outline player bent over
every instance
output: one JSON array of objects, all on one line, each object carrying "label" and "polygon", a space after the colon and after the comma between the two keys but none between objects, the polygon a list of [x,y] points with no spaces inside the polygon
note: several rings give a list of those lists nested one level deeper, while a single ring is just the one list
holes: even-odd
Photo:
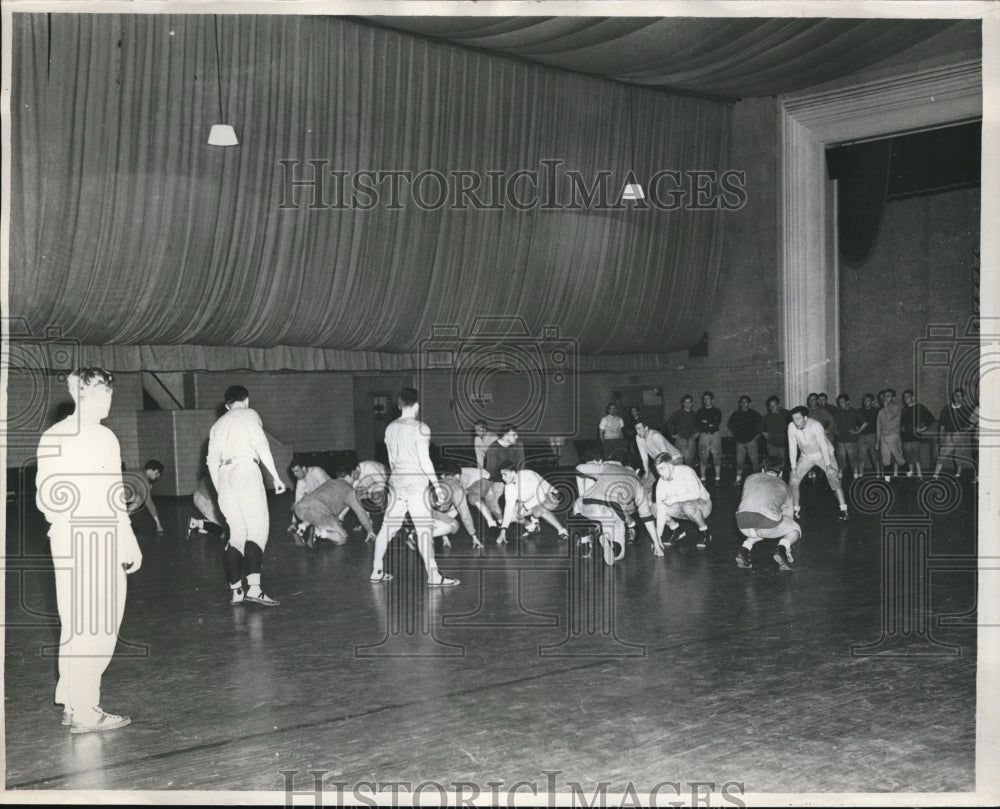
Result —
[{"label": "player bent over", "polygon": [[437,485],[434,489],[434,501],[432,505],[433,537],[442,537],[443,546],[450,549],[451,545],[448,536],[457,532],[459,527],[459,519],[472,539],[474,548],[482,548],[483,544],[478,538],[467,500],[466,492],[459,475],[451,472],[445,472],[440,477]]},{"label": "player bent over", "polygon": [[791,489],[781,478],[783,464],[780,459],[770,457],[765,460],[762,473],[753,474],[746,479],[740,504],[736,513],[736,521],[741,532],[746,538],[736,557],[736,563],[741,568],[748,569],[752,568],[751,551],[756,543],[763,539],[778,539],[779,543],[773,557],[781,570],[788,571],[793,560],[792,547],[801,537],[801,527],[792,519],[793,501]]},{"label": "player bent over", "polygon": [[535,471],[524,469],[517,471],[514,462],[507,460],[500,465],[500,473],[504,486],[505,506],[499,535],[496,540],[497,544],[505,544],[507,527],[514,521],[526,518],[525,534],[533,534],[539,530],[538,519],[543,519],[556,529],[560,539],[568,539],[568,531],[553,513],[558,506],[558,497],[553,487]]},{"label": "player bent over", "polygon": [[300,525],[305,525],[304,542],[309,548],[315,548],[316,539],[327,539],[337,546],[347,543],[348,535],[342,523],[342,515],[349,509],[353,511],[367,535],[367,541],[374,541],[375,535],[368,513],[362,505],[352,484],[339,475],[336,479],[329,479],[317,488],[300,499],[293,505],[293,514]]},{"label": "player bent over", "polygon": [[[628,533],[634,523],[632,515],[637,512],[652,540],[655,555],[664,556],[662,546],[654,530],[654,522],[651,508],[643,482],[633,470],[617,462],[596,460],[576,466],[578,490],[581,495],[574,503],[574,512],[601,524],[600,540],[606,564],[612,565],[624,556]],[[616,554],[614,548],[615,543],[621,550]]]},{"label": "player bent over", "polygon": [[675,466],[669,453],[658,455],[655,461],[656,470],[660,477],[655,486],[656,518],[655,530],[657,538],[662,537],[664,525],[670,527],[671,533],[668,539],[661,544],[667,547],[671,546],[687,535],[677,520],[688,519],[694,522],[699,529],[698,548],[706,548],[713,539],[705,521],[712,511],[712,503],[708,492],[695,471],[688,466]]},{"label": "player bent over", "polygon": [[462,467],[460,479],[465,487],[466,497],[469,505],[478,509],[483,516],[487,526],[491,528],[496,528],[502,519],[502,513],[489,473],[484,469],[478,468]]},{"label": "player bent over", "polygon": [[793,499],[794,517],[798,518],[800,514],[800,505],[799,494],[801,481],[815,467],[821,467],[825,473],[830,487],[837,497],[840,508],[838,522],[847,522],[849,518],[833,447],[827,437],[822,424],[809,416],[809,410],[802,405],[792,409],[792,423],[787,427],[791,468],[790,485]]}]

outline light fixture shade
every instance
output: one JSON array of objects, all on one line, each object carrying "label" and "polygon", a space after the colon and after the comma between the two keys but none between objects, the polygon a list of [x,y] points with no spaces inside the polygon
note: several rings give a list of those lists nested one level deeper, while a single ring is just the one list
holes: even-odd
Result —
[{"label": "light fixture shade", "polygon": [[222,124],[212,125],[208,140],[208,145],[219,146],[233,146],[238,145],[238,140],[235,131],[231,125]]},{"label": "light fixture shade", "polygon": [[630,183],[625,185],[622,195],[622,200],[639,200],[644,199],[645,196],[642,187],[637,183]]}]

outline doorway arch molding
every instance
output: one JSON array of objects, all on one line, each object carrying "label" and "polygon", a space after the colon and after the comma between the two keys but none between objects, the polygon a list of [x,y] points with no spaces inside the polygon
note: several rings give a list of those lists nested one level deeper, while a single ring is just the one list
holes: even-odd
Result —
[{"label": "doorway arch molding", "polygon": [[973,59],[859,83],[845,88],[790,94],[779,97],[780,176],[779,181],[779,279],[781,323],[780,339],[784,363],[784,400],[787,406],[803,403],[809,391],[837,391],[839,387],[839,301],[835,183],[827,179],[825,152],[827,145],[873,138],[976,119],[982,116],[982,59]]}]

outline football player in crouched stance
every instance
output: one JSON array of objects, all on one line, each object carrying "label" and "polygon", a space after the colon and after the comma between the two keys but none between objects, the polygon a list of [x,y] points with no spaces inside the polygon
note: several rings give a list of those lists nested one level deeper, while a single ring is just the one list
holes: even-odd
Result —
[{"label": "football player in crouched stance", "polygon": [[741,501],[736,514],[737,526],[746,538],[736,557],[736,563],[740,568],[748,569],[752,568],[751,551],[755,544],[763,539],[779,539],[778,545],[773,557],[781,570],[789,571],[793,562],[792,547],[801,537],[801,528],[793,519],[794,508],[791,488],[780,478],[783,465],[781,459],[768,457],[765,461],[762,472],[749,476],[745,482]]}]

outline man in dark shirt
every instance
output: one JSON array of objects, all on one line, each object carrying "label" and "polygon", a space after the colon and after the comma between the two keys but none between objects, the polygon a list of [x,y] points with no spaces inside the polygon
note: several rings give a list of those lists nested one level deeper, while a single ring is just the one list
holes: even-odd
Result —
[{"label": "man in dark shirt", "polygon": [[851,407],[850,396],[843,393],[837,397],[837,408],[835,415],[837,440],[835,444],[836,457],[840,472],[841,479],[846,472],[848,460],[855,478],[860,477],[859,470],[858,439],[855,430],[864,425],[865,421],[860,415],[857,410]]},{"label": "man in dark shirt", "polygon": [[682,454],[684,463],[689,466],[694,467],[698,450],[698,426],[695,413],[693,409],[693,397],[689,394],[685,394],[681,400],[681,407],[672,413],[665,426],[665,431]]},{"label": "man in dark shirt", "polygon": [[950,460],[954,461],[956,478],[961,475],[963,460],[972,463],[970,448],[966,446],[967,440],[966,432],[970,434],[973,427],[972,420],[973,406],[967,402],[963,388],[957,388],[953,391],[951,402],[942,409],[939,418],[939,444],[937,460],[933,477],[938,478],[945,461]]},{"label": "man in dark shirt", "polygon": [[857,411],[862,424],[852,431],[856,436],[858,443],[858,466],[855,472],[855,477],[860,478],[865,472],[865,467],[870,461],[871,469],[875,474],[880,474],[880,469],[877,448],[877,419],[879,411],[875,404],[875,396],[869,392],[863,395],[862,408]]},{"label": "man in dark shirt", "polygon": [[927,408],[916,401],[913,391],[908,389],[903,392],[903,405],[900,430],[903,444],[904,459],[908,466],[907,477],[913,477],[915,471],[917,479],[922,477],[922,465],[930,466],[930,444],[922,438],[926,432],[934,423],[934,417]]},{"label": "man in dark shirt", "polygon": [[709,456],[711,455],[714,468],[716,484],[721,480],[721,437],[719,430],[722,420],[722,414],[720,409],[713,406],[714,396],[712,392],[706,391],[702,396],[703,406],[695,414],[699,433],[698,444],[700,463],[700,479],[705,482]]},{"label": "man in dark shirt", "polygon": [[514,465],[515,472],[524,469],[525,455],[523,446],[519,441],[517,430],[514,425],[507,425],[499,439],[487,447],[484,462],[484,469],[488,473],[491,484],[490,498],[497,503],[504,491],[504,482],[500,474],[500,468],[505,461],[511,461]]},{"label": "man in dark shirt", "polygon": [[814,393],[810,393],[807,398],[807,405],[809,412],[808,417],[820,422],[824,429],[827,439],[833,444],[835,444],[836,436],[836,423],[831,413],[827,408],[820,406],[819,401],[819,394]]},{"label": "man in dark shirt", "polygon": [[746,459],[748,455],[751,463],[751,474],[759,470],[759,459],[757,441],[760,433],[759,428],[761,416],[756,410],[750,408],[751,400],[749,396],[744,395],[739,398],[739,409],[732,414],[726,424],[732,434],[736,444],[736,473],[734,485],[740,484]]},{"label": "man in dark shirt", "polygon": [[817,394],[817,405],[827,410],[835,420],[839,409],[838,405],[828,401],[828,395],[824,392]]},{"label": "man in dark shirt", "polygon": [[781,459],[783,469],[787,460],[787,428],[790,421],[790,415],[787,410],[781,407],[779,397],[772,395],[766,402],[767,409],[758,426],[758,430],[766,437],[766,451],[768,457]]}]

